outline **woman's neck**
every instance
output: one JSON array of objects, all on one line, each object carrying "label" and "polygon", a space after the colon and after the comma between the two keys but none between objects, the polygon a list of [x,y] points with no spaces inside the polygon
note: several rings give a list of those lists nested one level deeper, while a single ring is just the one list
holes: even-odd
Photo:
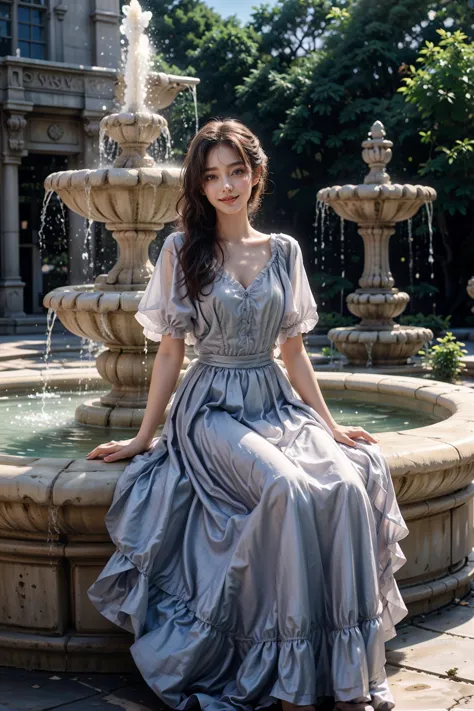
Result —
[{"label": "woman's neck", "polygon": [[234,215],[224,215],[221,213],[217,215],[216,230],[216,235],[219,240],[237,243],[249,237],[254,231],[250,224],[247,212],[242,211]]}]

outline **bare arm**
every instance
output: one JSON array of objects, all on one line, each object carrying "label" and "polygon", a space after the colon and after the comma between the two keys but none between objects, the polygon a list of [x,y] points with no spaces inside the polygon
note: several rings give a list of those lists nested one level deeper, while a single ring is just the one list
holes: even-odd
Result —
[{"label": "bare arm", "polygon": [[281,355],[287,371],[290,382],[303,401],[314,409],[320,415],[330,428],[336,440],[350,446],[355,446],[353,439],[359,437],[369,442],[379,441],[360,427],[345,427],[337,424],[331,414],[321,392],[317,378],[303,343],[302,334],[288,339],[281,347]]},{"label": "bare arm", "polygon": [[165,411],[176,385],[182,366],[185,352],[184,339],[177,339],[170,336],[163,336],[157,355],[154,362],[145,415],[137,437],[148,449],[155,434],[159,423],[163,421]]},{"label": "bare arm", "polygon": [[119,442],[111,442],[98,446],[87,455],[87,459],[103,457],[104,461],[109,462],[132,457],[149,449],[156,432],[159,423],[163,421],[165,411],[177,382],[183,361],[185,352],[184,338],[176,339],[169,335],[164,335],[154,362],[146,409],[142,424],[138,433],[133,439]]}]

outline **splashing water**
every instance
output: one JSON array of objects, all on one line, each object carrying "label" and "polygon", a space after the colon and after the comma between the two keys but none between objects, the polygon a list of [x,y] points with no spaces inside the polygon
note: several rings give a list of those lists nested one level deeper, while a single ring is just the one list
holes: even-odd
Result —
[{"label": "splashing water", "polygon": [[413,238],[413,225],[411,217],[408,221],[408,238],[409,260],[409,278],[410,286],[413,290],[414,280],[414,261]]},{"label": "splashing water", "polygon": [[151,145],[148,150],[153,159],[156,163],[169,162],[173,156],[172,141],[170,132],[166,124],[162,129],[160,136]]},{"label": "splashing water", "polygon": [[148,85],[147,81],[151,68],[151,52],[149,39],[145,32],[152,17],[152,13],[143,11],[138,0],[131,0],[129,5],[123,6],[124,19],[119,31],[128,38],[128,48],[125,69],[125,94],[124,111],[133,112],[145,111]]},{"label": "splashing water", "polygon": [[43,356],[43,360],[45,365],[45,369],[41,371],[41,377],[43,382],[42,391],[42,405],[41,412],[43,420],[46,416],[45,409],[46,401],[48,394],[49,376],[50,356],[52,348],[52,333],[57,316],[57,313],[50,308],[47,313],[47,325],[46,338],[45,351]]},{"label": "splashing water", "polygon": [[[328,205],[324,202],[317,200],[316,205],[316,212],[314,226],[315,230],[314,243],[315,258],[314,263],[317,265],[321,260],[321,270],[324,271],[324,266],[325,256],[324,252],[325,248],[325,227]],[[320,237],[318,237],[318,224],[320,224]],[[318,258],[318,253],[319,251],[320,258]]]},{"label": "splashing water", "polygon": [[[345,276],[345,223],[344,218],[340,218],[340,245],[341,277],[344,278]],[[344,287],[341,287],[340,296],[340,311],[341,315],[343,314],[344,302]]]},{"label": "splashing water", "polygon": [[49,190],[45,192],[40,218],[40,228],[38,232],[39,246],[40,253],[44,248],[44,231],[46,219],[47,211],[49,204],[55,191]]},{"label": "splashing water", "polygon": [[366,368],[371,368],[373,364],[372,356],[373,350],[373,342],[367,342],[364,344],[367,352],[367,355]]},{"label": "splashing water", "polygon": [[169,129],[167,125],[162,128],[161,136],[163,140],[165,148],[164,155],[164,161],[166,162],[172,159],[173,155],[172,142],[171,135]]},{"label": "splashing water", "polygon": [[86,221],[86,228],[84,236],[84,250],[82,254],[83,265],[87,274],[88,268],[93,269],[94,265],[92,255],[92,226],[94,222],[92,219],[91,186],[87,185],[85,188],[88,217]]},{"label": "splashing water", "polygon": [[429,238],[429,246],[428,261],[431,270],[430,277],[432,280],[434,277],[434,259],[433,236],[433,204],[430,202],[425,202],[426,213],[427,217],[427,222]]},{"label": "splashing water", "polygon": [[195,132],[197,133],[199,130],[199,119],[198,112],[197,91],[197,86],[193,85],[189,87],[193,97],[194,106],[195,118]]},{"label": "splashing water", "polygon": [[105,129],[101,127],[99,133],[99,166],[101,169],[105,167],[106,159],[106,151],[105,144],[106,134]]}]

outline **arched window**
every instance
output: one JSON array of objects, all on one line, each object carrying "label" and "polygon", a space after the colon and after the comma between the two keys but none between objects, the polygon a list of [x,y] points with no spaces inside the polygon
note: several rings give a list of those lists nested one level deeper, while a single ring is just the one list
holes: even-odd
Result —
[{"label": "arched window", "polygon": [[38,59],[47,59],[47,0],[0,0],[0,56],[15,55],[18,48],[22,57]]}]

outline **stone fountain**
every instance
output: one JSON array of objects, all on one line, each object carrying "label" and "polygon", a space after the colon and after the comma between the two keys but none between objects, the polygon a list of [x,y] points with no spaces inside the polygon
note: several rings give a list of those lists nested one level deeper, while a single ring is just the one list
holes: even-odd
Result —
[{"label": "stone fountain", "polygon": [[420,208],[436,199],[435,189],[419,185],[392,184],[385,168],[391,159],[393,143],[385,138],[385,128],[379,120],[372,127],[367,140],[362,143],[363,148],[362,157],[371,169],[361,185],[345,185],[322,189],[318,193],[318,200],[330,206],[340,217],[357,223],[359,232],[364,242],[365,261],[363,274],[359,282],[360,288],[347,297],[347,305],[350,312],[363,320],[357,326],[331,329],[328,334],[329,339],[354,365],[393,366],[405,365],[409,357],[417,353],[424,344],[433,338],[432,332],[427,328],[399,326],[393,319],[402,314],[409,301],[409,295],[397,289],[390,270],[389,257],[389,239],[395,233],[396,223],[412,218]]},{"label": "stone fountain", "polygon": [[65,327],[76,335],[104,343],[105,348],[97,358],[96,366],[103,380],[111,386],[111,390],[99,398],[85,402],[76,409],[76,419],[83,424],[138,428],[143,417],[154,359],[159,344],[150,341],[146,346],[142,328],[134,318],[140,300],[153,269],[148,254],[149,246],[159,230],[176,218],[176,204],[181,184],[181,171],[179,167],[159,166],[147,152],[149,147],[168,126],[164,117],[147,109],[147,105],[163,107],[170,105],[177,93],[198,83],[196,78],[153,74],[151,96],[147,98],[147,85],[150,74],[150,53],[146,30],[152,13],[143,12],[137,0],[124,8],[125,17],[121,30],[129,40],[125,76],[120,89],[125,102],[123,111],[106,116],[101,120],[101,131],[119,145],[119,154],[112,166],[93,170],[64,171],[52,174],[45,180],[45,190],[56,192],[66,205],[84,218],[105,223],[119,245],[118,261],[108,274],[99,275],[94,284],[57,288],[45,296],[43,305],[55,311]]}]

